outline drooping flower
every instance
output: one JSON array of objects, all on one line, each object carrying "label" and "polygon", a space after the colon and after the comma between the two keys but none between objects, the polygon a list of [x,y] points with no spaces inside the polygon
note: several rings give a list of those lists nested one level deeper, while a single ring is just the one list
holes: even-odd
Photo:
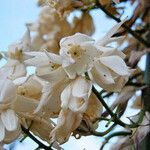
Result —
[{"label": "drooping flower", "polygon": [[[17,91],[18,95],[22,96],[22,99],[26,99],[30,101],[31,101],[31,105],[33,103],[35,106],[30,113],[34,114],[35,112],[39,114],[41,114],[42,117],[46,118],[50,117],[54,117],[54,116],[58,115],[60,108],[60,102],[59,97],[57,98],[59,90],[54,92],[54,90],[56,87],[51,87],[51,86],[48,82],[41,79],[36,76],[28,76],[30,77],[26,77],[26,79],[19,78],[14,81],[17,86]],[[57,85],[57,89],[61,88],[60,84],[59,86]],[[16,103],[17,105],[19,104],[17,103]],[[55,94],[56,92],[56,96]]]},{"label": "drooping flower", "polygon": [[61,144],[67,141],[73,131],[78,127],[81,122],[83,115],[83,114],[87,109],[89,102],[89,97],[91,93],[92,82],[82,77],[78,77],[67,86],[64,90],[61,95],[61,110],[58,118],[57,125],[52,131],[50,135],[51,139],[52,142],[56,141]]}]

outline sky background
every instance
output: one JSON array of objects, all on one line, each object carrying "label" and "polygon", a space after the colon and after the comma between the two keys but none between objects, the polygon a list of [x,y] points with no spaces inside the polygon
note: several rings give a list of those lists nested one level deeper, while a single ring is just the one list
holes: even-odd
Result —
[{"label": "sky background", "polygon": [[[1,0],[0,7],[0,51],[7,51],[8,45],[13,43],[20,39],[24,33],[26,29],[25,27],[25,23],[28,23],[33,22],[37,20],[40,9],[41,8],[37,7],[36,0]],[[73,136],[67,143],[62,146],[66,150],[94,150],[98,150],[103,139],[100,137],[95,137],[91,136],[89,137],[82,138],[79,140],[74,140]],[[98,39],[104,35],[115,23],[116,22],[108,18],[99,10],[97,11],[91,11],[91,15],[93,16],[94,22],[96,29],[96,31],[93,36],[96,39]],[[14,145],[14,150],[34,150],[37,146],[37,144],[33,142],[28,137],[23,143],[19,143]],[[132,11],[135,6],[135,4],[132,8],[129,3],[128,3],[126,7],[126,11],[124,16],[122,17],[125,18],[126,16],[130,16]],[[143,67],[145,58],[143,57],[141,63],[140,61],[140,66]],[[109,150],[110,148],[110,144],[108,144],[105,148],[105,150]],[[4,60],[0,62],[0,66],[2,66],[5,62]],[[109,143],[113,143],[117,140],[113,140]],[[77,15],[77,17],[79,13],[76,13],[71,16]],[[133,109],[132,111],[131,109],[130,113],[132,112],[134,113]]]}]

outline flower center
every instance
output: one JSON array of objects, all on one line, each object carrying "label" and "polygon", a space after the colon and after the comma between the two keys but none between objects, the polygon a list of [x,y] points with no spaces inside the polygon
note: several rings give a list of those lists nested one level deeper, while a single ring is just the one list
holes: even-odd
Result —
[{"label": "flower center", "polygon": [[14,59],[21,60],[23,56],[22,51],[23,50],[19,50],[17,47],[14,52],[10,52],[9,55],[10,58]]},{"label": "flower center", "polygon": [[60,67],[60,65],[52,62],[50,60],[49,62],[50,66],[52,70],[54,70]]},{"label": "flower center", "polygon": [[82,55],[83,49],[78,45],[69,45],[69,50],[68,48],[67,54],[69,55],[74,59],[80,59]]}]

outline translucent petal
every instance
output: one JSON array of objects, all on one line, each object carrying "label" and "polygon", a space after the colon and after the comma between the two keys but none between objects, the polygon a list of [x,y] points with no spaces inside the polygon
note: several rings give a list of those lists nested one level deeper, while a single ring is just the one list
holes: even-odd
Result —
[{"label": "translucent petal", "polygon": [[106,57],[102,57],[100,58],[100,62],[115,72],[120,75],[124,76],[125,75],[129,75],[129,71],[128,68],[123,60],[123,59],[118,56],[110,56]]},{"label": "translucent petal", "polygon": [[17,129],[18,123],[18,118],[16,116],[15,112],[13,110],[9,109],[7,110],[2,112],[1,117],[1,119],[4,125],[8,131],[13,131]]}]

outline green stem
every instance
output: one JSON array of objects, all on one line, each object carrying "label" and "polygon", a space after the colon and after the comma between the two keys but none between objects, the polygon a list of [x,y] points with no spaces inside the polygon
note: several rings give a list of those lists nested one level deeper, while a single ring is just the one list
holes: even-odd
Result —
[{"label": "green stem", "polygon": [[[92,86],[92,90],[93,92],[100,101],[105,108],[112,118],[112,119],[115,123],[120,125],[121,126],[125,128],[135,128],[139,126],[139,124],[138,125],[137,123],[133,124],[127,124],[123,122],[118,118],[116,114],[113,113],[113,112],[105,102],[99,93],[94,86]],[[145,112],[141,110],[141,114],[139,119],[138,121],[138,124],[139,123],[139,120],[142,121],[140,120],[143,119],[144,113]]]},{"label": "green stem", "polygon": [[107,131],[101,132],[95,131],[91,131],[91,134],[97,136],[104,136],[110,132],[116,125],[117,124],[113,124],[113,125],[106,130]]}]

